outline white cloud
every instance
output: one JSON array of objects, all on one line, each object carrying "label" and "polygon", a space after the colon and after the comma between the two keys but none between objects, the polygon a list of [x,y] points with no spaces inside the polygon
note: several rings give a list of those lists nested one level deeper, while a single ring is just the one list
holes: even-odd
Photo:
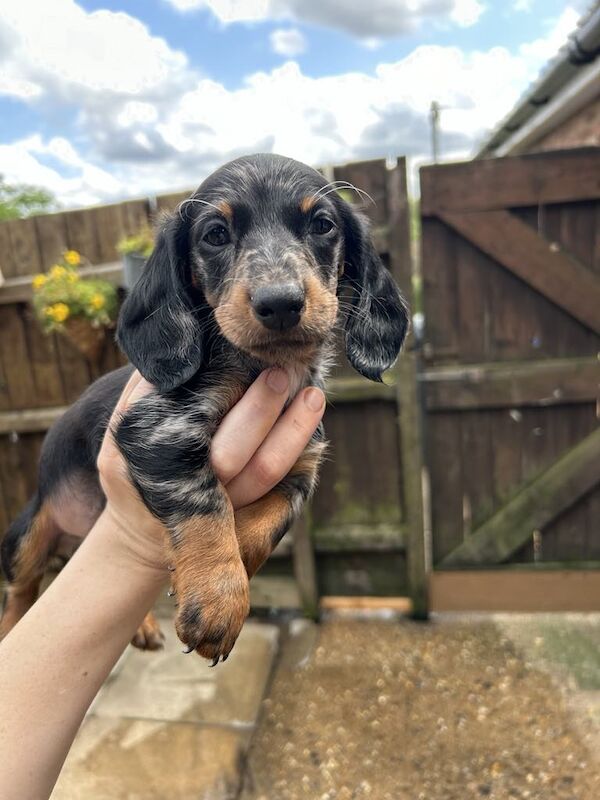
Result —
[{"label": "white cloud", "polygon": [[476,23],[484,10],[484,7],[479,0],[455,0],[452,10],[450,12],[450,19],[462,27],[470,27]]},{"label": "white cloud", "polygon": [[[103,201],[121,196],[134,196],[189,187],[221,163],[244,152],[275,151],[318,165],[351,159],[404,154],[421,159],[429,153],[428,109],[434,98],[442,105],[442,148],[444,154],[466,155],[483,133],[498,122],[564,40],[576,21],[576,12],[569,6],[544,36],[511,52],[501,47],[467,53],[456,47],[422,46],[396,62],[379,64],[373,73],[351,72],[321,77],[309,77],[291,60],[270,71],[249,75],[242,86],[233,90],[189,70],[184,57],[150,34],[137,22],[139,38],[133,50],[135,63],[124,90],[112,65],[107,73],[95,75],[95,59],[89,58],[78,72],[56,48],[54,39],[38,34],[48,20],[30,15],[12,19],[14,45],[3,58],[13,82],[30,81],[54,109],[78,107],[77,146],[61,138],[45,140],[36,135],[0,147],[0,170],[11,179],[47,185],[66,205]],[[96,47],[108,23],[124,35],[131,24],[127,15],[86,14],[69,0],[54,0],[75,13],[70,22],[89,34],[90,47]],[[1,17],[0,42],[6,32],[6,19]]]},{"label": "white cloud", "polygon": [[186,72],[187,58],[183,53],[171,49],[163,39],[152,36],[142,22],[124,13],[102,10],[88,13],[72,0],[54,0],[45,4],[34,0],[0,0],[0,42],[8,43],[8,52],[4,52],[0,91],[6,94],[28,98],[60,94],[68,101],[94,100],[103,93],[117,93],[124,96],[163,91]]},{"label": "white cloud", "polygon": [[554,21],[549,30],[547,35],[531,42],[522,45],[519,50],[522,56],[526,59],[540,64],[550,59],[557,54],[559,50],[567,41],[568,37],[576,28],[580,15],[573,7],[567,6],[563,11],[558,20]]},{"label": "white cloud", "polygon": [[295,28],[290,28],[286,29],[277,29],[271,32],[269,39],[272,48],[275,53],[292,58],[305,52],[307,45],[305,38],[301,32]]},{"label": "white cloud", "polygon": [[255,22],[267,20],[289,20],[320,25],[343,31],[361,39],[378,37],[387,38],[398,36],[416,29],[427,20],[440,21],[448,19],[463,27],[473,25],[484,11],[484,4],[479,0],[374,0],[350,3],[345,0],[166,0],[183,13],[207,7],[224,25],[239,22]]},{"label": "white cloud", "polygon": [[520,12],[529,12],[532,10],[533,2],[535,0],[513,0],[512,5],[513,10]]},{"label": "white cloud", "polygon": [[[65,205],[90,205],[123,194],[123,186],[121,181],[107,171],[85,161],[67,140],[56,136],[45,143],[37,134],[7,145],[0,145],[0,174],[9,182],[33,184],[46,187]],[[60,164],[70,168],[71,177],[65,177],[60,170]],[[57,164],[53,166],[43,163],[47,155]]]}]

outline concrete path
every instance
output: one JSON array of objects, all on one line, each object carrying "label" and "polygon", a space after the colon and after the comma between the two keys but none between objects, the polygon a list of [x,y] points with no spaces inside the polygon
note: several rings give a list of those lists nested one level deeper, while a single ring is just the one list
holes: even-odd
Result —
[{"label": "concrete path", "polygon": [[241,779],[240,771],[261,704],[278,644],[278,627],[252,622],[247,622],[229,660],[211,670],[205,661],[193,655],[183,655],[171,619],[163,619],[160,624],[167,638],[162,652],[144,653],[129,647],[100,692],[82,726],[52,796],[52,800],[227,800],[237,796]]}]

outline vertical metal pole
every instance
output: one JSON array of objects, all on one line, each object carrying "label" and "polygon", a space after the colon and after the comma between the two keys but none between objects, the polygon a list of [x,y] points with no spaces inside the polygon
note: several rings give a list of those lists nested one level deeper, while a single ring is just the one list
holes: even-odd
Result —
[{"label": "vertical metal pole", "polygon": [[434,100],[431,104],[430,109],[431,144],[432,148],[432,159],[434,164],[438,162],[439,152],[439,136],[440,106],[438,102]]}]

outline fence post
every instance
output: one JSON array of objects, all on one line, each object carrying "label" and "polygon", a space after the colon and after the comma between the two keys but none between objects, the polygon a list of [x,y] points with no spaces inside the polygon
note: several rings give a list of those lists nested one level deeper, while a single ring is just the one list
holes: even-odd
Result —
[{"label": "fence post", "polygon": [[[397,397],[399,408],[399,431],[403,489],[403,508],[407,529],[406,550],[409,589],[412,602],[412,616],[418,619],[427,619],[429,610],[427,553],[424,529],[423,488],[423,456],[422,417],[418,385],[419,357],[415,337],[411,334],[394,369],[397,385]],[[400,159],[387,175],[387,213],[390,268],[411,308],[413,304],[412,263],[410,244],[409,215],[405,159]]]}]

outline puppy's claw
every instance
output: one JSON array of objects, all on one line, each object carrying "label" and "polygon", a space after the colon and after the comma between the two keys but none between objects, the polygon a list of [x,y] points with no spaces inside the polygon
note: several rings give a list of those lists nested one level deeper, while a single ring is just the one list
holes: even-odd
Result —
[{"label": "puppy's claw", "polygon": [[174,588],[170,588],[167,592],[167,597],[171,597],[175,596],[176,592]]},{"label": "puppy's claw", "polygon": [[173,572],[175,571],[176,567],[170,565],[167,567],[168,571]]},{"label": "puppy's claw", "polygon": [[212,661],[212,663],[208,666],[213,667],[214,667],[219,663],[219,659],[220,657],[218,654]]},{"label": "puppy's claw", "polygon": [[192,645],[187,645],[185,649],[182,650],[183,655],[184,654],[188,654],[194,651],[195,649],[196,648]]},{"label": "puppy's claw", "polygon": [[222,657],[222,661],[223,663],[228,659],[229,655],[229,653],[228,653]]}]

